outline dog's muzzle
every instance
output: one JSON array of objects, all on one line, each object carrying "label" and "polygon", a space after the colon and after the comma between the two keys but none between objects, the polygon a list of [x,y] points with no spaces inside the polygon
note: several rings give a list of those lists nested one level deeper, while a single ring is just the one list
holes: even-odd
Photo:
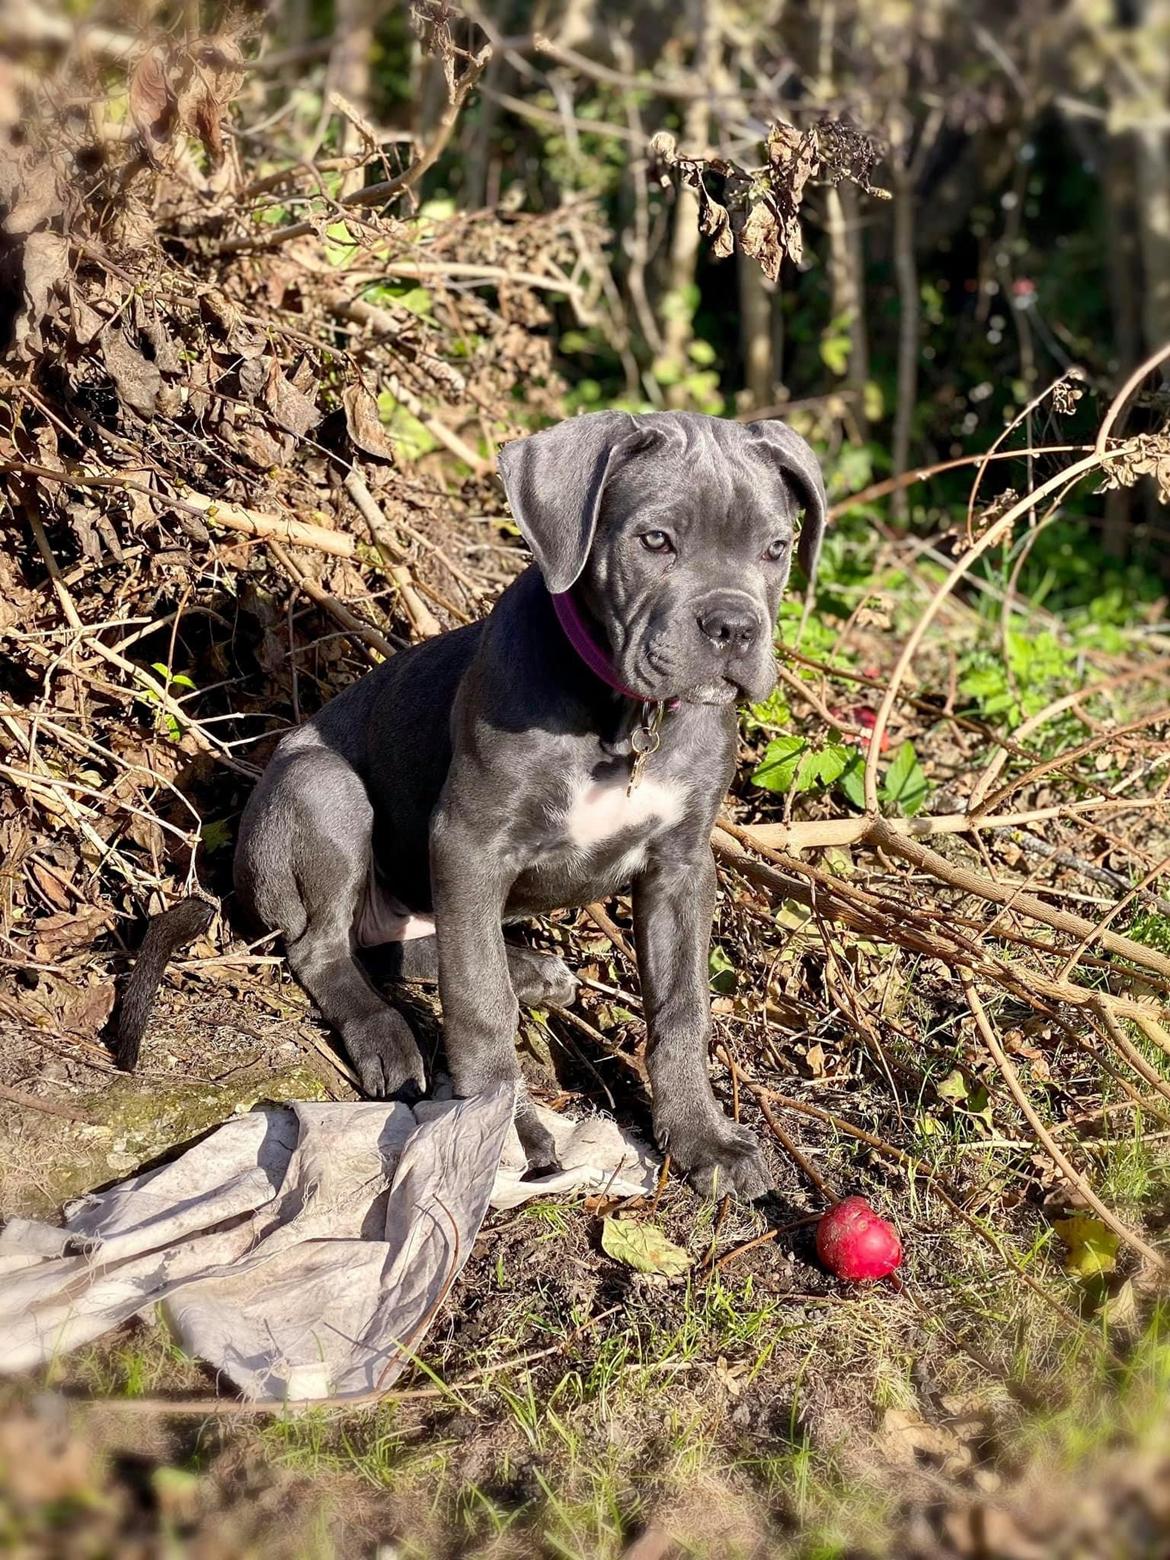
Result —
[{"label": "dog's muzzle", "polygon": [[695,662],[698,675],[690,697],[697,703],[729,703],[741,696],[754,700],[766,697],[775,677],[764,614],[755,600],[744,591],[722,590],[704,596],[693,604],[696,650]]}]

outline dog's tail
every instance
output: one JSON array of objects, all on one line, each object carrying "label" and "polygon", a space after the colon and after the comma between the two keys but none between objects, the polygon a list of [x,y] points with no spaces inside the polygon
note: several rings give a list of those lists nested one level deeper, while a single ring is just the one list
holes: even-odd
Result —
[{"label": "dog's tail", "polygon": [[167,964],[176,952],[184,949],[210,926],[217,905],[209,896],[193,895],[178,902],[150,921],[138,957],[122,992],[114,1027],[113,1055],[117,1068],[132,1072],[138,1062],[142,1038]]}]

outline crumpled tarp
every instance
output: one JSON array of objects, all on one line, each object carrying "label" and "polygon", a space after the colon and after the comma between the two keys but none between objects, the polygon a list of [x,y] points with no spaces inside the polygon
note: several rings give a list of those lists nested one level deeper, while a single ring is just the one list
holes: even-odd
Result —
[{"label": "crumpled tarp", "polygon": [[262,1107],[228,1121],[173,1161],[83,1199],[66,1210],[65,1227],[14,1218],[0,1234],[0,1371],[33,1368],[158,1305],[184,1350],[208,1362],[250,1399],[278,1401],[360,1397],[385,1389],[408,1364],[472,1248],[488,1205],[507,1209],[531,1198],[575,1189],[633,1196],[653,1188],[658,1165],[648,1149],[601,1116],[575,1122],[541,1109],[563,1169],[525,1180],[525,1159],[512,1123],[514,1094],[502,1089],[466,1100],[404,1103],[304,1103]]}]

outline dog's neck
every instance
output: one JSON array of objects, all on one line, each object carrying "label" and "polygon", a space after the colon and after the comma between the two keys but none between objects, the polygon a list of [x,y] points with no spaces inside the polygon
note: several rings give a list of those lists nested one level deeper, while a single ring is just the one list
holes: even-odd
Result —
[{"label": "dog's neck", "polygon": [[641,702],[643,697],[623,683],[618,677],[608,654],[597,641],[583,615],[571,590],[561,593],[548,593],[561,629],[576,653],[589,670],[610,688],[628,698]]}]

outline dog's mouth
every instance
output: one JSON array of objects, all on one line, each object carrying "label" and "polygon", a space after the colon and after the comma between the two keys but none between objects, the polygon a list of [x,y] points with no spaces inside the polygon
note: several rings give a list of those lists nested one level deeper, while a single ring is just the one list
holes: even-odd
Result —
[{"label": "dog's mouth", "polygon": [[706,657],[697,666],[691,657],[676,655],[673,645],[661,638],[650,638],[638,647],[627,677],[628,685],[642,692],[644,697],[658,701],[677,699],[692,705],[726,706],[744,702],[759,702],[774,687],[775,667],[770,658],[750,656],[740,658]]},{"label": "dog's mouth", "polygon": [[719,677],[710,681],[699,684],[681,695],[684,702],[700,705],[712,705],[721,706],[737,703],[748,696],[748,692],[738,682],[726,677]]}]

